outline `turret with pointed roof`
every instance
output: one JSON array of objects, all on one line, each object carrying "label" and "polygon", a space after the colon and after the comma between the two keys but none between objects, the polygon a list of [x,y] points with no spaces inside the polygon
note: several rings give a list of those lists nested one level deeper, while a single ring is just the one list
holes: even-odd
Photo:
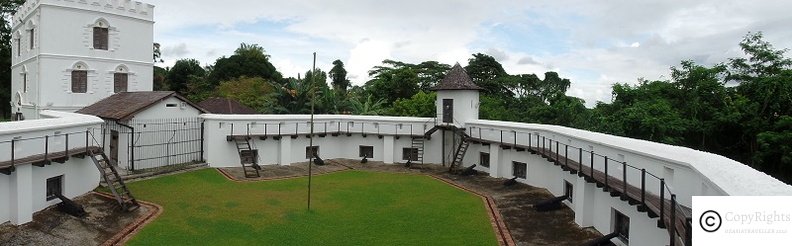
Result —
[{"label": "turret with pointed roof", "polygon": [[482,88],[474,84],[471,78],[460,64],[456,63],[446,75],[432,90],[436,91],[443,90],[482,90]]},{"label": "turret with pointed roof", "polygon": [[456,63],[446,75],[432,90],[437,92],[436,110],[439,121],[444,124],[454,125],[458,127],[464,128],[466,122],[473,120],[478,120],[479,114],[479,92],[482,88],[474,84],[471,78],[460,64]]}]

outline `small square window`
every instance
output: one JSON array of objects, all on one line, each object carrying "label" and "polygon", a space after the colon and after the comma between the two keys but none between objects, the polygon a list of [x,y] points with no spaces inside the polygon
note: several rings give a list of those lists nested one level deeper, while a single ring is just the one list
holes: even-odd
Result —
[{"label": "small square window", "polygon": [[310,159],[310,158],[314,157],[314,155],[318,156],[319,154],[319,146],[307,146],[306,149],[306,159]]},{"label": "small square window", "polygon": [[618,211],[614,210],[614,220],[613,229],[618,235],[619,239],[621,239],[625,244],[629,243],[629,234],[630,218]]},{"label": "small square window", "polygon": [[365,146],[361,145],[360,147],[359,145],[359,157],[362,157],[373,158],[373,146]]},{"label": "small square window", "polygon": [[573,186],[570,182],[566,181],[564,181],[564,193],[567,197],[567,199],[569,202],[573,202]]},{"label": "small square window", "polygon": [[403,152],[402,159],[405,160],[417,161],[418,159],[418,149],[416,148],[403,148]]},{"label": "small square window", "polygon": [[62,176],[58,176],[50,178],[46,180],[46,200],[49,201],[57,198],[56,194],[62,194],[63,176],[61,175]]},{"label": "small square window", "polygon": [[489,153],[481,152],[480,153],[480,165],[484,167],[490,167],[490,157]]},{"label": "small square window", "polygon": [[527,164],[525,163],[513,161],[513,176],[516,177],[524,179],[528,178],[527,177]]}]

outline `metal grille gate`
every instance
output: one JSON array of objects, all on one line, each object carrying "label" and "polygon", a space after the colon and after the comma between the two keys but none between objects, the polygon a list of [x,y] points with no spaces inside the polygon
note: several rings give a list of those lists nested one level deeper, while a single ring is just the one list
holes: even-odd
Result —
[{"label": "metal grille gate", "polygon": [[[143,172],[154,171],[164,168],[175,168],[203,162],[203,120],[199,118],[173,118],[171,119],[147,119],[143,120],[133,119],[126,123],[114,122],[106,122],[103,144],[108,147],[113,145],[112,141],[117,141],[116,145],[120,152],[116,165],[131,172]],[[113,140],[113,135],[117,135],[117,140]]]}]

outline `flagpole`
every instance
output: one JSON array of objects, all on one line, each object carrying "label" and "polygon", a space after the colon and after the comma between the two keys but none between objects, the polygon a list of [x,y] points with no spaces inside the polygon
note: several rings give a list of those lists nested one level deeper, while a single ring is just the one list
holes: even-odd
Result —
[{"label": "flagpole", "polygon": [[309,164],[308,189],[308,198],[307,207],[310,212],[311,206],[311,191],[312,185],[311,187],[312,175],[312,165],[315,155],[313,142],[314,128],[314,112],[315,90],[314,83],[316,75],[316,71],[315,67],[316,61],[316,51],[313,54],[313,64],[312,68],[310,85],[311,95],[311,112],[310,125],[311,123],[310,130],[309,146],[310,151]]}]

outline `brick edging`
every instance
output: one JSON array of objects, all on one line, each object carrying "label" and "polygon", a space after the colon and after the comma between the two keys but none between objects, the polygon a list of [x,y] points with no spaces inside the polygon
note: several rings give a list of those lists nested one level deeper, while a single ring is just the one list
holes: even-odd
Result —
[{"label": "brick edging", "polygon": [[[162,214],[165,209],[161,206],[154,203],[138,200],[138,202],[141,206],[145,206],[148,210],[148,213],[142,216],[133,222],[117,233],[112,237],[100,245],[104,246],[119,245],[124,245],[135,235],[146,225],[150,223]],[[93,191],[92,193],[97,195],[103,197],[110,199],[116,199],[111,195],[106,193]]]}]

